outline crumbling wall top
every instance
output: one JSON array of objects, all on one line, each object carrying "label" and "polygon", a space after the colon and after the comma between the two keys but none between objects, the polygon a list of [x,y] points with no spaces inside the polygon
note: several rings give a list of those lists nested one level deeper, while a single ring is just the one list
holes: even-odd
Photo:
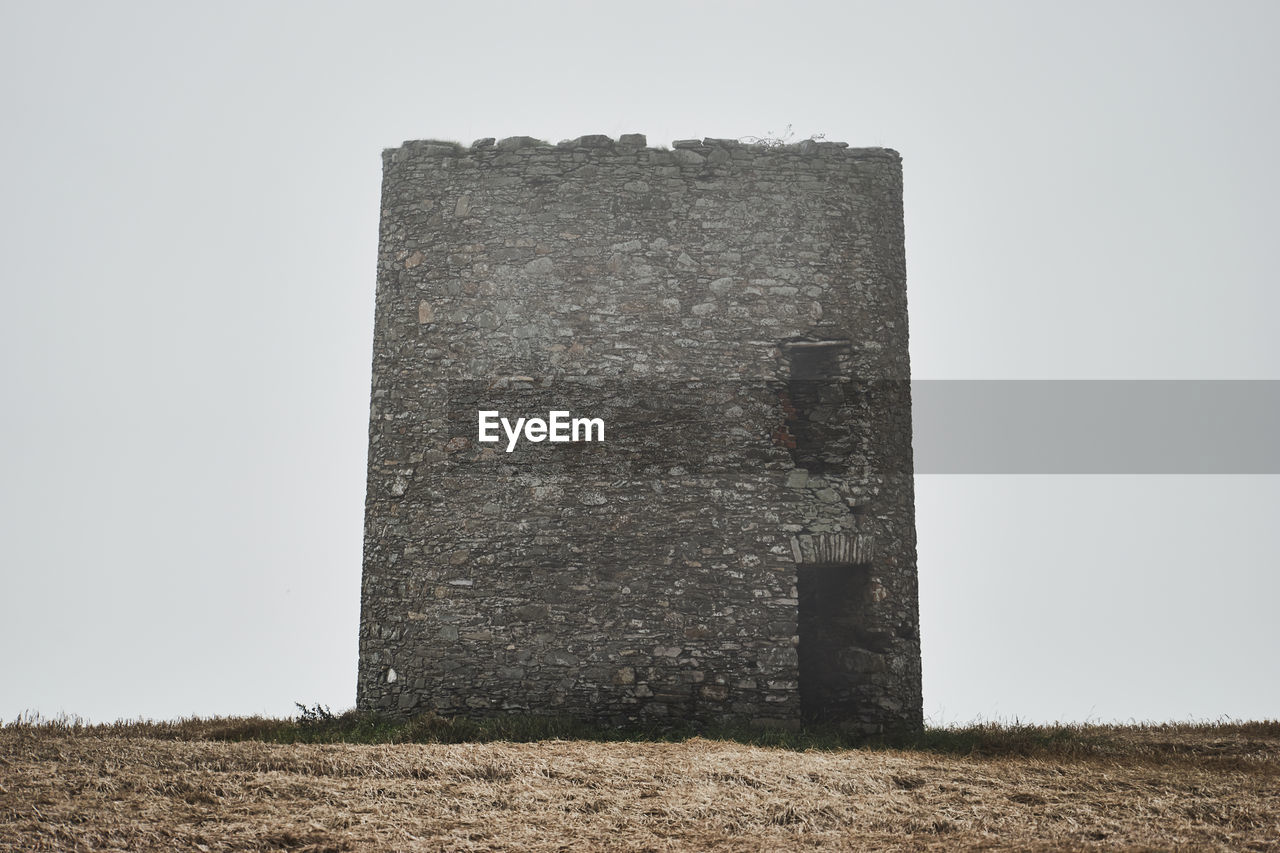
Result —
[{"label": "crumbling wall top", "polygon": [[670,149],[663,147],[649,147],[644,133],[623,134],[616,139],[604,134],[585,135],[554,144],[528,136],[516,136],[498,139],[492,137],[475,140],[470,146],[447,140],[409,140],[397,148],[384,150],[384,158],[399,159],[401,154],[413,156],[457,157],[489,151],[506,152],[529,151],[601,151],[623,153],[641,153],[670,154],[674,151],[683,151],[708,159],[720,151],[730,155],[781,154],[804,157],[831,157],[900,160],[900,154],[896,150],[882,147],[851,147],[845,142],[807,139],[792,143],[753,141],[725,138],[682,139],[673,142]]}]

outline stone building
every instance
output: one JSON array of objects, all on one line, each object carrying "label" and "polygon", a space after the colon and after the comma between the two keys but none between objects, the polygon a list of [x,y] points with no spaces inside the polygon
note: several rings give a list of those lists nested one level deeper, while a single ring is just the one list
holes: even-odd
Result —
[{"label": "stone building", "polygon": [[[749,721],[786,725],[821,718],[869,732],[919,728],[921,699],[901,170],[895,151],[812,141],[777,147],[706,138],[655,149],[636,135],[588,136],[554,145],[523,137],[461,144],[419,140],[384,152],[357,706],[399,713],[553,713],[611,722],[646,720]],[[558,420],[563,435],[581,418],[578,440],[545,441]],[[586,432],[598,419],[603,441]]]}]

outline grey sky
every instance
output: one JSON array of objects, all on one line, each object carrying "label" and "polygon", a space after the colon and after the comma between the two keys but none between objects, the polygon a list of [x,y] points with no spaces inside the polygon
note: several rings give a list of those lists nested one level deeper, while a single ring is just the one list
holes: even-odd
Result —
[{"label": "grey sky", "polygon": [[[27,709],[110,717],[292,711],[293,700],[348,707],[354,699],[364,468],[381,151],[406,139],[646,133],[652,145],[693,136],[733,137],[783,131],[898,149],[904,158],[913,369],[918,378],[1280,379],[1275,271],[1280,265],[1280,114],[1275,105],[1280,7],[1264,3],[654,3],[68,4],[0,2],[0,348],[0,572],[0,719]],[[1000,716],[1030,720],[1280,716],[1278,478],[1255,476],[926,476],[917,478],[926,713],[938,722]]]}]

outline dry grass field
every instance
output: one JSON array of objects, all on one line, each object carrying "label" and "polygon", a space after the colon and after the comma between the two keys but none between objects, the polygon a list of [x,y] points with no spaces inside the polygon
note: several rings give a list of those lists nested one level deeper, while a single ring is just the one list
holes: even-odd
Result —
[{"label": "dry grass field", "polygon": [[27,720],[0,727],[0,848],[7,850],[383,851],[513,849],[517,850],[1060,849],[1091,848],[1280,850],[1280,723],[1106,727],[987,726],[931,731],[910,748],[808,748],[750,745],[737,740],[544,740],[453,743],[305,743],[296,723],[247,719],[91,726]]}]

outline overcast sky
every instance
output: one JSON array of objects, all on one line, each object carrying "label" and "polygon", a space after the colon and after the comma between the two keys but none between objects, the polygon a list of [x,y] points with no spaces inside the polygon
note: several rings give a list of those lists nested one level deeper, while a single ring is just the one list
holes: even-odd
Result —
[{"label": "overcast sky", "polygon": [[[903,155],[913,374],[926,379],[1280,379],[1277,327],[1280,207],[1280,7],[1273,3],[447,3],[0,3],[0,403],[0,715],[74,713],[94,718],[294,712],[293,701],[353,706],[381,151],[408,139],[646,133],[650,142],[784,133],[895,148]],[[1280,478],[1272,476],[918,476],[917,483],[926,717],[936,722],[1280,717],[1280,524]]]}]

